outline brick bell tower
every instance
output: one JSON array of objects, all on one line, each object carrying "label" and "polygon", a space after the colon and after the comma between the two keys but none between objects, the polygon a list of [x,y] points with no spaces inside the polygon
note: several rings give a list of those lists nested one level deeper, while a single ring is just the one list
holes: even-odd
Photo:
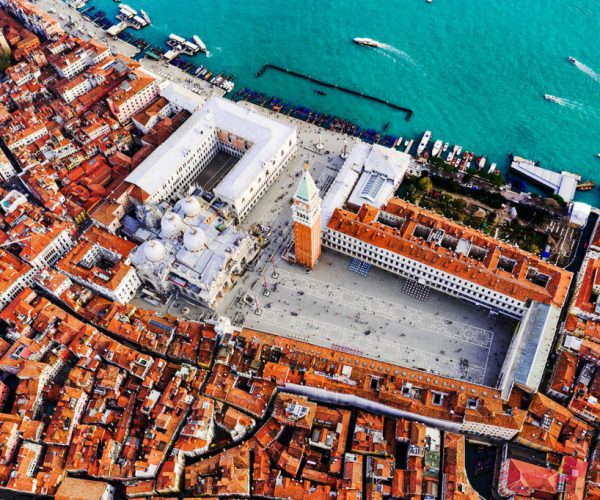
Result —
[{"label": "brick bell tower", "polygon": [[321,253],[321,238],[320,217],[321,201],[317,187],[308,169],[308,162],[305,162],[303,175],[293,198],[292,212],[294,227],[294,235],[295,257],[296,263],[303,265],[308,268],[312,269],[320,257]]}]

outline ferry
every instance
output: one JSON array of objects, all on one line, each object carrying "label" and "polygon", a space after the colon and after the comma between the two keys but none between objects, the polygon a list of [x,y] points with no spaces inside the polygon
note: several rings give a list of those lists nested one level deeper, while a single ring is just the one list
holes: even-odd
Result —
[{"label": "ferry", "polygon": [[573,57],[571,56],[570,55],[567,59],[570,63],[575,64],[577,64],[578,61]]},{"label": "ferry", "polygon": [[439,155],[440,154],[443,143],[442,140],[436,140],[432,148],[432,157],[435,157]]},{"label": "ferry", "polygon": [[544,94],[544,99],[551,102],[558,103],[560,102],[558,98],[556,96],[549,94]]},{"label": "ferry", "polygon": [[354,43],[364,46],[376,48],[380,48],[384,46],[385,45],[375,40],[368,38],[362,38],[358,37],[353,39]]},{"label": "ferry", "polygon": [[194,42],[202,52],[207,52],[207,48],[205,44],[197,35],[193,35],[193,38]]},{"label": "ferry", "polygon": [[426,147],[431,137],[431,131],[426,131],[423,135],[422,139],[417,149],[417,154],[418,156],[422,155],[422,154]]}]

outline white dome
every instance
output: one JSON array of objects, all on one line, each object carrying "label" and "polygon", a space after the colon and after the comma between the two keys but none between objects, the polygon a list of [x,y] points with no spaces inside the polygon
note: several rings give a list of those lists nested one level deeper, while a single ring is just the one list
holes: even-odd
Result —
[{"label": "white dome", "polygon": [[191,196],[187,196],[187,197],[179,201],[179,205],[186,217],[194,217],[198,215],[201,210],[201,206],[197,198]]},{"label": "white dome", "polygon": [[163,216],[161,220],[161,232],[164,237],[169,238],[175,238],[181,234],[184,229],[184,225],[182,220],[180,216],[173,212],[169,212]]},{"label": "white dome", "polygon": [[166,252],[165,248],[161,242],[157,240],[151,240],[144,243],[143,251],[146,258],[151,262],[158,262],[162,260],[165,256]]},{"label": "white dome", "polygon": [[193,252],[201,250],[204,247],[206,239],[204,233],[201,229],[197,228],[190,228],[185,232],[183,240],[185,248],[189,251],[193,251]]}]

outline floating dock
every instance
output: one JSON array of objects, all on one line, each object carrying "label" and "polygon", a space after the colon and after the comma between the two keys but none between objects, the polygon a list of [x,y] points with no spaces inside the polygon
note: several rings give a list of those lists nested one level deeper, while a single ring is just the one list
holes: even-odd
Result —
[{"label": "floating dock", "polygon": [[410,120],[413,114],[413,110],[395,104],[383,99],[350,89],[315,78],[292,70],[268,63],[263,66],[256,74],[256,77],[260,77],[269,69],[273,69],[300,78],[304,79],[323,86],[339,90],[346,93],[364,98],[387,106],[393,109],[401,111],[406,114],[406,121]]},{"label": "floating dock", "polygon": [[128,27],[127,23],[123,22],[119,22],[121,23],[112,26],[107,30],[106,31],[109,35],[114,36],[116,36],[123,31]]},{"label": "floating dock", "polygon": [[570,203],[574,198],[577,186],[581,179],[579,175],[565,171],[557,172],[537,166],[537,163],[518,156],[513,155],[510,167],[511,170],[537,184],[553,191],[553,193],[562,197],[565,202]]}]

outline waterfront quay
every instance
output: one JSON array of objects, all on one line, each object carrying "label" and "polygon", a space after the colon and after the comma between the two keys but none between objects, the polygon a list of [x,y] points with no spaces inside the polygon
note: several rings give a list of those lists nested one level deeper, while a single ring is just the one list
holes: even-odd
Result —
[{"label": "waterfront quay", "polygon": [[[113,54],[123,54],[133,58],[141,52],[138,48],[116,37],[112,37],[73,7],[60,0],[36,0],[36,5],[60,19],[61,26],[70,34],[83,39],[93,38],[108,46]],[[192,76],[175,66],[162,61],[158,61],[143,57],[141,61],[143,67],[160,80],[169,80],[207,97],[214,95],[224,96],[224,91],[211,85],[203,79]]]}]

